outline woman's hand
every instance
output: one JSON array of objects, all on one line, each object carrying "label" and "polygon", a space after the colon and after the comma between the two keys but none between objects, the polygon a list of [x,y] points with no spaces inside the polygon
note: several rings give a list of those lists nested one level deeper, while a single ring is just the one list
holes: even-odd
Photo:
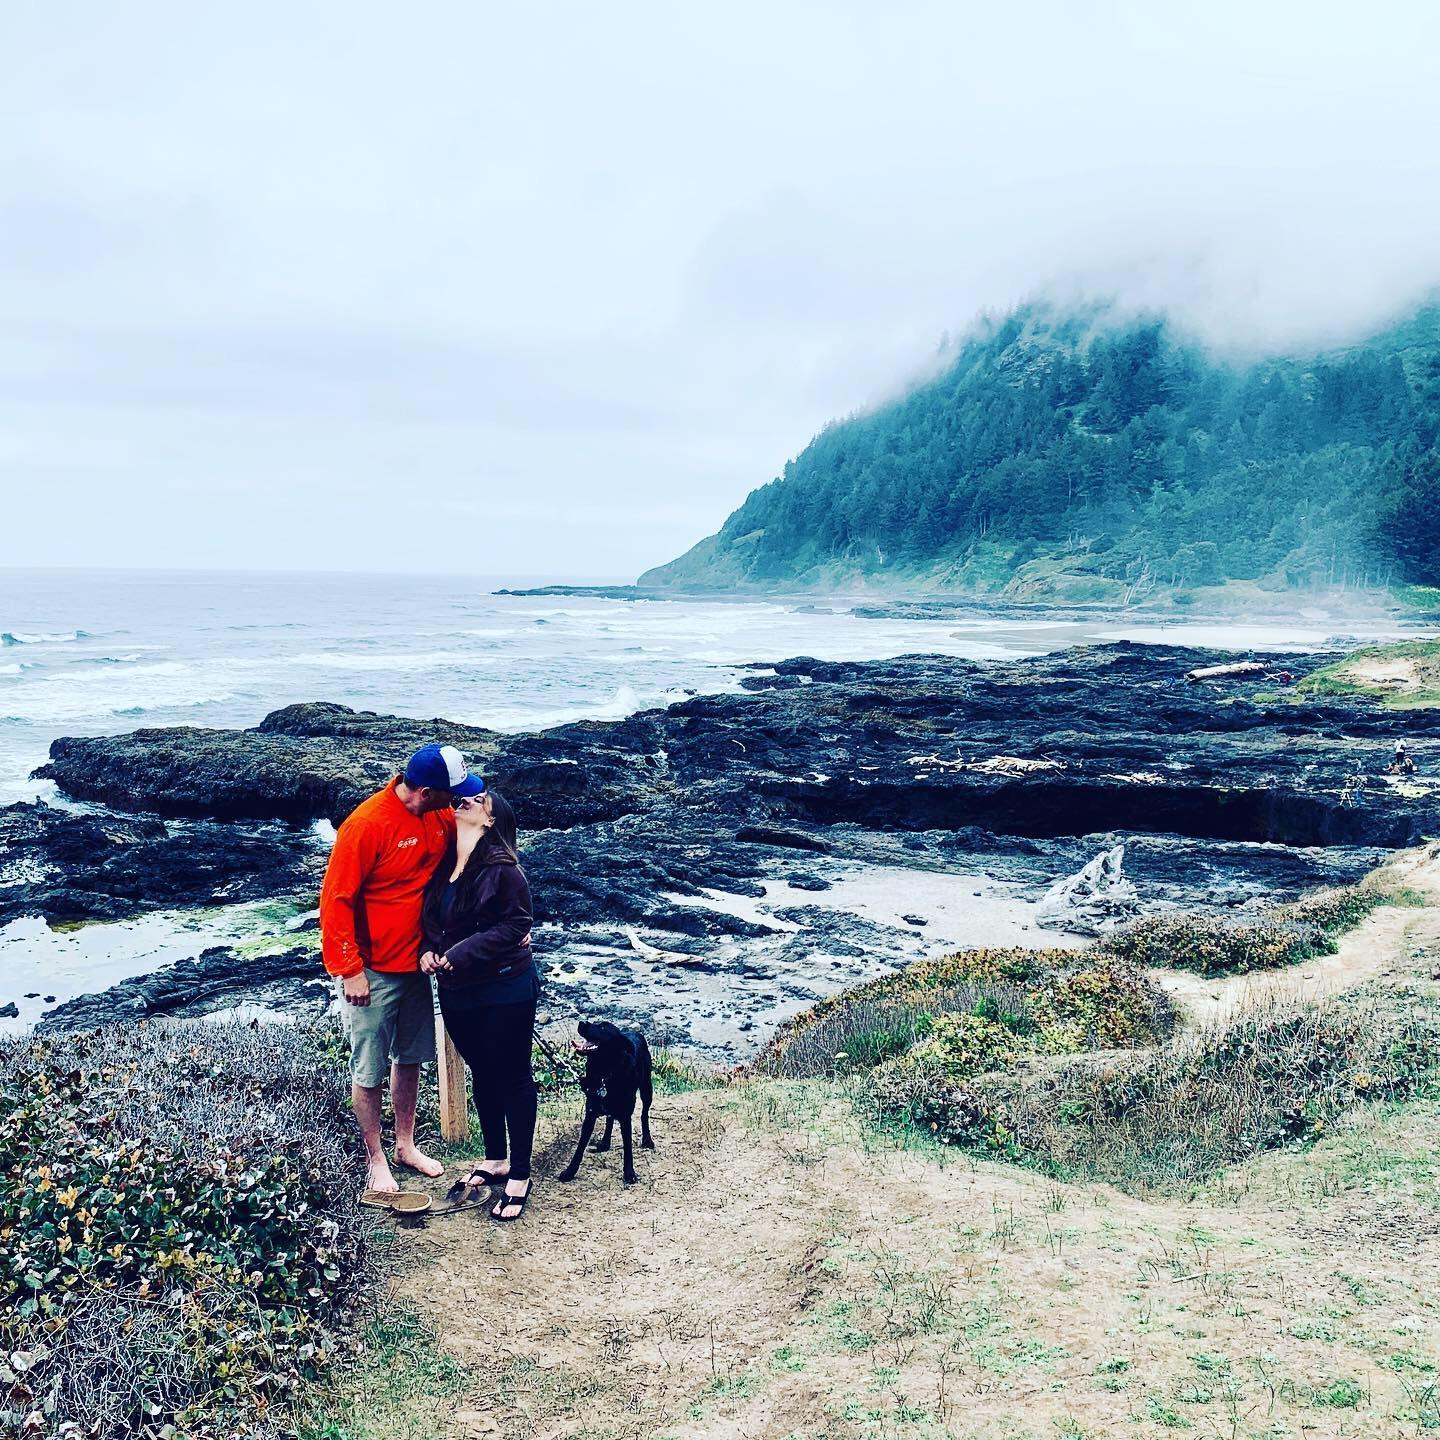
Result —
[{"label": "woman's hand", "polygon": [[420,970],[427,975],[434,975],[442,969],[451,969],[443,957],[432,951],[427,950],[421,954],[419,961]]}]

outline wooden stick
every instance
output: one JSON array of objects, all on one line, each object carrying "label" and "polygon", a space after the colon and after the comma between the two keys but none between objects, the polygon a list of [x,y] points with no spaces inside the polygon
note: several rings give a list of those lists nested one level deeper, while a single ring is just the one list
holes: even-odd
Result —
[{"label": "wooden stick", "polygon": [[465,1064],[448,1033],[442,1016],[437,1012],[435,1017],[437,1046],[437,1078],[439,1094],[440,1122],[442,1138],[447,1141],[462,1141],[468,1139],[470,1130]]}]

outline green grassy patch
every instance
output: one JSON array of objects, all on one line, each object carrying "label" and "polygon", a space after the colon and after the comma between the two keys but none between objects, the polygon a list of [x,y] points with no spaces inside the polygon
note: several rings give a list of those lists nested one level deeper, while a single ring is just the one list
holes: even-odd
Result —
[{"label": "green grassy patch", "polygon": [[361,1332],[357,1352],[325,1389],[313,1391],[295,1428],[299,1440],[441,1440],[452,1432],[448,1422],[454,1402],[465,1393],[470,1382],[462,1365],[440,1349],[433,1334],[411,1306],[390,1306],[371,1319]]},{"label": "green grassy patch", "polygon": [[[1296,699],[1361,697],[1377,699],[1388,708],[1415,708],[1440,704],[1440,641],[1417,640],[1356,649],[1340,659],[1314,671],[1297,682],[1289,694]],[[1403,687],[1380,683],[1357,674],[1357,667],[1369,662],[1408,661],[1413,670],[1414,683]]]}]

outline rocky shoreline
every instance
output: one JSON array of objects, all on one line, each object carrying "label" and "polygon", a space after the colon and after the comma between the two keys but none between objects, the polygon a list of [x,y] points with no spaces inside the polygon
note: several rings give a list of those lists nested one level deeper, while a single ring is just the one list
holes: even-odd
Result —
[{"label": "rocky shoreline", "polygon": [[[90,811],[20,804],[0,812],[0,921],[36,913],[53,922],[103,921],[152,909],[267,898],[310,904],[325,857],[315,822],[337,823],[420,742],[455,742],[516,807],[536,903],[550,1007],[559,1018],[591,1010],[617,1015],[705,1058],[736,1058],[771,1024],[838,987],[959,942],[1052,943],[1052,931],[1035,935],[1034,905],[1053,884],[1120,842],[1139,906],[1240,907],[1359,877],[1392,849],[1440,831],[1440,798],[1425,777],[1440,749],[1440,713],[1391,711],[1353,697],[1292,701],[1277,672],[1301,676],[1334,655],[1259,657],[1265,668],[1242,678],[1188,682],[1188,671],[1235,658],[1227,652],[1121,642],[1006,663],[921,656],[874,662],[788,661],[746,677],[745,693],[696,697],[664,710],[516,736],[451,723],[383,716],[323,703],[289,706],[244,732],[174,728],[56,741],[41,774]],[[89,1024],[108,1007],[131,1017],[243,1003],[261,989],[281,1010],[318,1005],[327,997],[312,948],[279,938],[265,964],[223,947],[194,958],[194,969],[130,980],[105,995],[49,1013],[45,1024]],[[1420,778],[1400,785],[1380,774],[1395,739],[1404,735],[1421,767]]]}]

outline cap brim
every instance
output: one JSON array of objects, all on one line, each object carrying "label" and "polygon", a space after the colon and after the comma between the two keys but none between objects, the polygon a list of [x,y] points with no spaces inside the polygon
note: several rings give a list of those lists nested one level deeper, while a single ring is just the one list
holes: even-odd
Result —
[{"label": "cap brim", "polygon": [[486,787],[482,778],[470,772],[465,778],[450,787],[451,793],[454,798],[468,798],[483,793]]}]

